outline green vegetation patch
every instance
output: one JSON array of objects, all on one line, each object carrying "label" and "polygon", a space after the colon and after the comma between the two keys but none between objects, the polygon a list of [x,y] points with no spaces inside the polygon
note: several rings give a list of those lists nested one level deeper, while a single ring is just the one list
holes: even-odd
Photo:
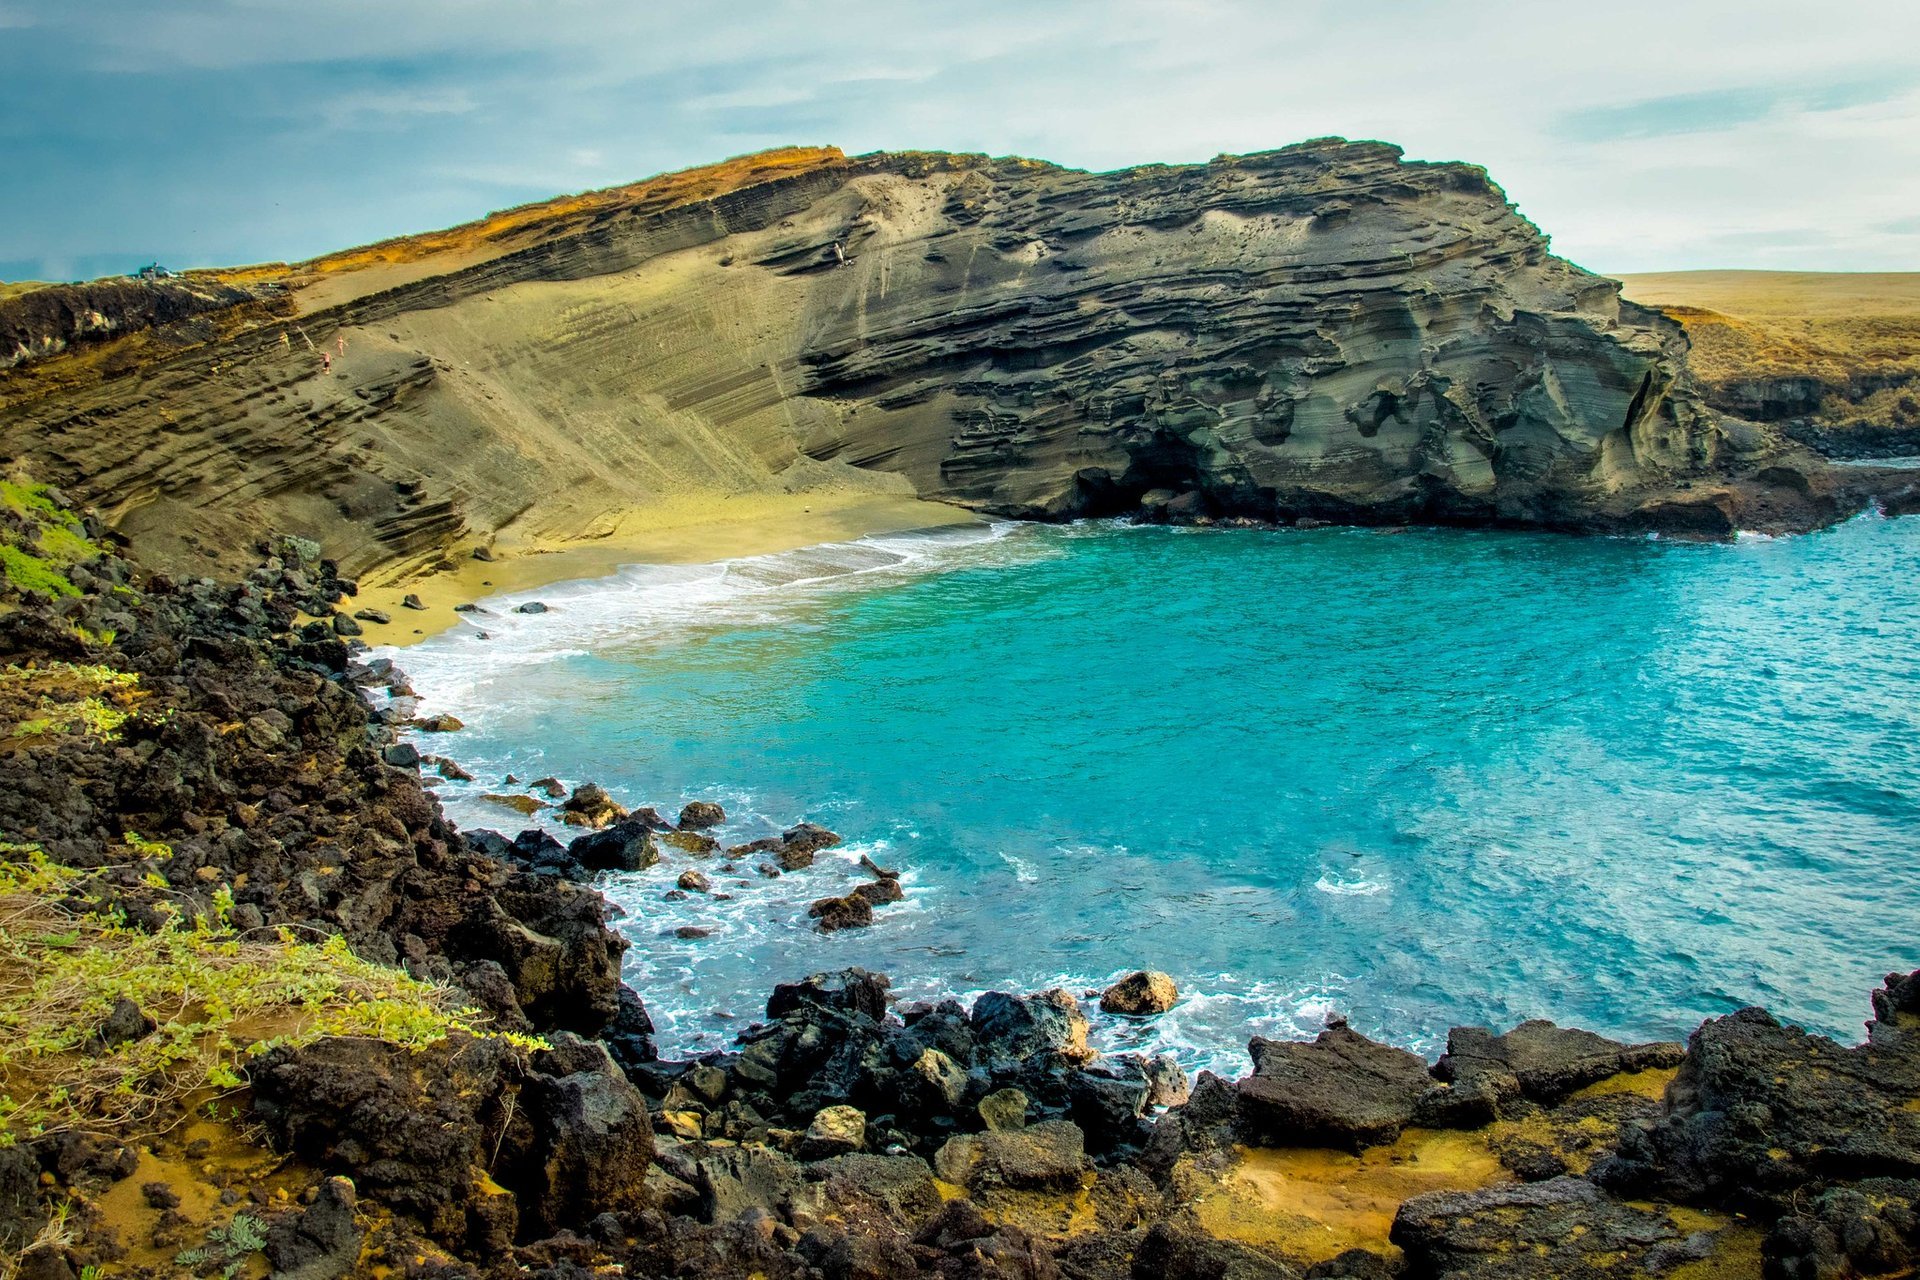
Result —
[{"label": "green vegetation patch", "polygon": [[485,1035],[484,1016],[465,1005],[463,993],[357,957],[340,937],[305,941],[284,930],[256,937],[231,928],[232,891],[224,884],[213,891],[214,913],[185,920],[183,911],[157,932],[134,928],[118,913],[89,909],[89,891],[102,876],[172,856],[168,846],[129,835],[126,847],[139,860],[126,867],[84,872],[58,864],[34,847],[0,842],[0,1145],[67,1128],[137,1134],[176,1103],[200,1092],[243,1088],[247,1061],[267,1048],[333,1036],[365,1036],[417,1048],[458,1032]]},{"label": "green vegetation patch", "polygon": [[21,742],[75,734],[112,742],[146,696],[137,675],[102,665],[53,662],[41,665],[0,667],[0,742]]},{"label": "green vegetation patch", "polygon": [[76,596],[80,592],[68,576],[69,569],[102,555],[103,549],[86,537],[80,516],[57,503],[48,487],[18,478],[0,481],[0,578],[17,593],[30,591],[51,596]]}]

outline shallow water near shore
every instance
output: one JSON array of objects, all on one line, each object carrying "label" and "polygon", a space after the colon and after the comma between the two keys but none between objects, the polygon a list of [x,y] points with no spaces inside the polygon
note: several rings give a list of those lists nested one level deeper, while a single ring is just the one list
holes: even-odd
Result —
[{"label": "shallow water near shore", "polygon": [[[854,963],[887,972],[910,998],[1062,985],[1083,993],[1136,966],[1166,969],[1181,984],[1181,1006],[1152,1023],[1096,1022],[1104,1046],[1173,1049],[1187,1064],[1243,1074],[1248,1035],[1309,1036],[1336,1010],[1368,1034],[1434,1054],[1451,1026],[1546,1017],[1627,1038],[1683,1038],[1700,1020],[1752,1003],[1852,1043],[1868,1013],[1865,993],[1891,970],[1920,966],[1920,521],[1864,518],[1810,537],[1711,545],[1467,531],[1232,531],[1003,525],[881,537],[713,565],[650,566],[489,602],[463,626],[399,655],[429,712],[452,711],[468,728],[418,740],[478,775],[439,791],[461,826],[518,830],[520,816],[479,798],[506,775],[598,781],[626,803],[723,802],[731,844],[810,818],[848,837],[812,869],[773,879],[672,852],[652,871],[603,878],[631,941],[626,974],[649,1002],[668,1055],[721,1047],[760,1013],[772,983]],[[874,928],[824,937],[807,926],[805,904],[857,882],[860,853],[903,870],[909,900],[877,910]],[[731,899],[661,900],[687,866],[700,866]],[[536,597],[548,613],[509,612]]]}]

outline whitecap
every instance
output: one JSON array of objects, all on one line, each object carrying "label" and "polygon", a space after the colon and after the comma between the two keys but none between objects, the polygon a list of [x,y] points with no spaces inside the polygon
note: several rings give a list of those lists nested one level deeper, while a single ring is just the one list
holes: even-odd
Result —
[{"label": "whitecap", "polygon": [[1337,897],[1360,896],[1371,896],[1382,892],[1388,887],[1382,883],[1362,878],[1351,880],[1339,879],[1328,873],[1319,877],[1315,883],[1315,888],[1321,892]]}]

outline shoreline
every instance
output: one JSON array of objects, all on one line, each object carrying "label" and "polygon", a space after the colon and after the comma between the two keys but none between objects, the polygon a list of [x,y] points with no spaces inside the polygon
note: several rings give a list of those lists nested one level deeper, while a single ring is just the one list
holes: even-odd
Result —
[{"label": "shoreline", "polygon": [[[362,586],[344,611],[350,615],[372,608],[390,615],[390,623],[360,619],[361,637],[370,647],[407,648],[450,629],[461,617],[455,606],[562,582],[606,577],[631,564],[698,564],[775,553],[880,534],[984,523],[976,512],[906,496],[826,491],[682,498],[625,513],[613,531],[595,539],[541,539],[497,553],[493,560],[468,559],[454,568]],[[401,604],[410,594],[424,607],[417,609]]]}]

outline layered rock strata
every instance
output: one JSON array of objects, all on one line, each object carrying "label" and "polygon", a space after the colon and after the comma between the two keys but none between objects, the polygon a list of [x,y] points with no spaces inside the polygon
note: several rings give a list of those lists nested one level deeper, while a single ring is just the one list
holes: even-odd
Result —
[{"label": "layered rock strata", "polygon": [[[402,242],[285,273],[293,316],[236,305],[219,326],[175,321],[76,355],[35,360],[0,375],[0,446],[103,512],[158,563],[244,567],[238,552],[263,525],[315,536],[348,572],[423,570],[451,552],[606,532],[628,511],[677,496],[889,484],[996,514],[1048,518],[1139,512],[1161,518],[1473,523],[1726,534],[1734,528],[1805,529],[1851,513],[1874,495],[1910,500],[1899,477],[1829,469],[1766,427],[1707,411],[1693,389],[1679,326],[1620,298],[1617,284],[1565,263],[1477,166],[1411,163],[1386,144],[1323,140],[1264,154],[1097,174],[967,155],[813,153],[650,197],[565,203],[517,215],[499,229]],[[0,306],[29,349],[56,350],[78,336],[56,331],[41,290]]]}]

